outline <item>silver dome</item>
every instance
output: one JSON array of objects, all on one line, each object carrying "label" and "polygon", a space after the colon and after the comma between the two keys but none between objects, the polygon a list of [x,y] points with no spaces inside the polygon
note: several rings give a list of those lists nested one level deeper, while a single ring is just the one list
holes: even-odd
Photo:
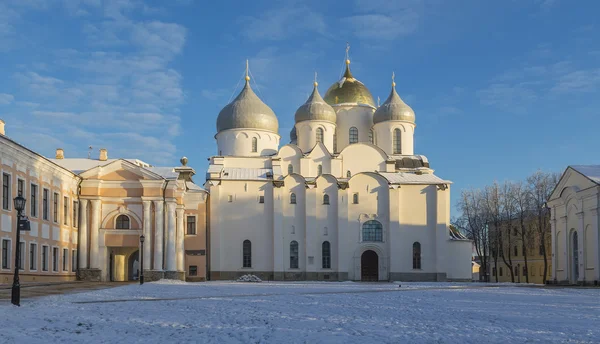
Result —
[{"label": "silver dome", "polygon": [[312,93],[305,103],[296,110],[295,117],[295,122],[298,123],[298,122],[314,120],[327,121],[336,124],[336,112],[330,105],[325,102],[319,93],[317,87],[318,85],[315,81],[315,85]]},{"label": "silver dome", "polygon": [[271,108],[261,101],[259,97],[255,94],[251,88],[248,79],[240,94],[230,103],[223,108],[220,112],[217,119],[217,132],[230,129],[259,129],[278,133],[278,120]]},{"label": "silver dome", "polygon": [[295,144],[296,144],[297,140],[297,132],[295,126],[291,129],[290,134],[290,143]]},{"label": "silver dome", "polygon": [[407,121],[413,123],[415,122],[415,114],[411,107],[406,104],[399,96],[395,89],[395,85],[394,83],[390,94],[386,101],[376,110],[374,114],[373,119],[374,124],[375,124],[387,121]]}]

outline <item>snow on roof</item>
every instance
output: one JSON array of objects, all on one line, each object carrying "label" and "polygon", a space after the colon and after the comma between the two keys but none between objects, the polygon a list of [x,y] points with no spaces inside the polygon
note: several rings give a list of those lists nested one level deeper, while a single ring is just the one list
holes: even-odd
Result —
[{"label": "snow on roof", "polygon": [[268,180],[271,178],[266,175],[269,174],[272,176],[272,170],[264,168],[240,168],[224,167],[221,176],[222,179],[237,180]]},{"label": "snow on roof", "polygon": [[175,171],[173,167],[144,167],[144,168],[153,173],[157,174],[166,179],[176,179],[179,175],[179,173]]},{"label": "snow on roof", "polygon": [[209,167],[207,171],[207,173],[220,173],[222,171],[223,167],[222,165],[209,165]]},{"label": "snow on roof", "polygon": [[206,192],[206,190],[202,187],[192,182],[188,181],[186,181],[186,186],[188,190],[199,191]]},{"label": "snow on roof", "polygon": [[453,182],[441,179],[433,174],[420,174],[397,172],[379,172],[379,174],[386,178],[390,183],[395,184],[449,184]]},{"label": "snow on roof", "polygon": [[572,165],[574,166],[569,166],[574,169],[588,178],[598,184],[600,184],[600,165]]},{"label": "snow on roof", "polygon": [[[109,164],[120,159],[109,159],[102,161],[97,159],[77,158],[69,158],[65,159],[47,159],[58,165],[71,171],[76,174],[79,174],[92,168],[99,166],[104,166]],[[134,159],[122,159],[127,161],[136,165],[144,167],[149,165],[140,160]]]}]

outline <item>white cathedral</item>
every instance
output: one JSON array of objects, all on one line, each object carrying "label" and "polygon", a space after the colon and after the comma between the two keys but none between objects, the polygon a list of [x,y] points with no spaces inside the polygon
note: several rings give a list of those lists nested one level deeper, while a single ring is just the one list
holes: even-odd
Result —
[{"label": "white cathedral", "polygon": [[437,177],[425,156],[414,154],[415,112],[399,97],[393,82],[389,98],[378,108],[368,88],[353,76],[347,58],[345,72],[341,80],[333,84],[322,99],[315,82],[312,94],[295,113],[295,125],[290,134],[291,142],[280,147],[278,119],[274,113],[252,90],[247,72],[245,85],[240,94],[218,114],[216,135],[218,155],[210,158],[206,186],[210,194],[208,210],[210,238],[209,275],[211,279],[231,279],[246,274],[254,274],[266,280],[301,280],[426,281],[471,280],[472,242],[449,227],[450,203],[450,181]]}]

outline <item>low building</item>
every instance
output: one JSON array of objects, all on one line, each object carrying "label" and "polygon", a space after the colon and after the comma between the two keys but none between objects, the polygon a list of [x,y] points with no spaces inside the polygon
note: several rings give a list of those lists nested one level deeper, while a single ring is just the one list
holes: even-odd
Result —
[{"label": "low building", "polygon": [[0,238],[2,246],[0,283],[12,282],[16,214],[12,205],[14,196],[21,195],[27,199],[26,213],[31,223],[31,231],[21,234],[21,281],[47,281],[70,280],[117,281],[138,280],[141,267],[141,251],[140,236],[144,234],[144,273],[147,280],[164,278],[204,280],[208,269],[207,242],[208,237],[206,212],[207,192],[192,181],[194,170],[187,166],[187,158],[182,158],[180,167],[155,167],[136,159],[109,159],[106,149],[101,149],[97,159],[66,158],[63,149],[57,149],[55,159],[49,159],[8,138],[2,129],[0,133],[0,153],[3,181]]},{"label": "low building", "polygon": [[547,204],[551,210],[552,240],[553,253],[552,257],[552,279],[553,283],[570,284],[600,284],[600,223],[598,219],[598,212],[600,208],[600,165],[587,165],[585,166],[569,166],[562,176],[558,184],[552,193]]}]

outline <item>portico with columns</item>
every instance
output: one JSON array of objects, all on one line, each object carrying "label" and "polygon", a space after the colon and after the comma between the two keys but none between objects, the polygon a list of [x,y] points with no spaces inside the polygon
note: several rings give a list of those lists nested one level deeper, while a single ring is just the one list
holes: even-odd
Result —
[{"label": "portico with columns", "polygon": [[[206,247],[200,250],[197,241],[205,242],[205,224],[196,220],[204,217],[207,192],[191,181],[195,171],[187,165],[187,159],[182,159],[182,166],[169,168],[156,168],[121,159],[117,159],[88,169],[80,173],[81,181],[79,188],[79,236],[78,279],[93,281],[123,281],[139,279],[142,253],[144,258],[144,275],[146,282],[163,278],[184,280],[191,270],[191,279],[205,279],[206,261],[195,256],[206,255]],[[186,235],[190,257],[186,260]],[[145,239],[142,251],[140,239],[142,234]]]},{"label": "portico with columns", "polygon": [[568,166],[551,195],[547,204],[551,211],[552,261],[552,271],[551,282],[561,284],[600,285],[600,224],[598,220],[598,213],[600,206],[600,166],[589,165],[581,166]]}]

